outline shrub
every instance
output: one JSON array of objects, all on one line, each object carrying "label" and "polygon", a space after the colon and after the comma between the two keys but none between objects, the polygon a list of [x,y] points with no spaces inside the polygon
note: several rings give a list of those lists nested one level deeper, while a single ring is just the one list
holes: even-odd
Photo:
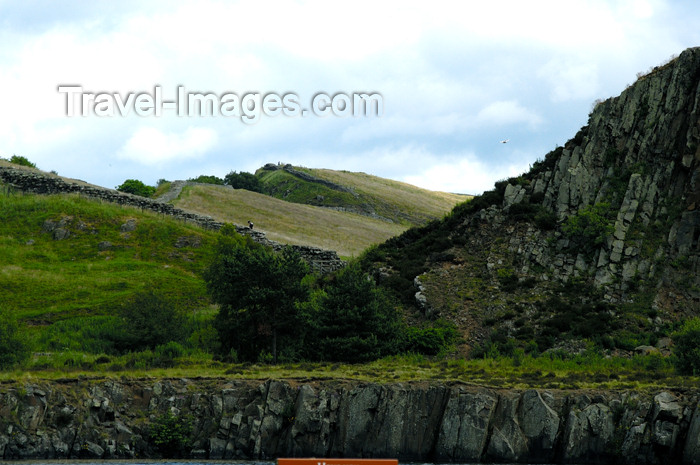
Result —
[{"label": "shrub", "polygon": [[127,193],[144,197],[151,197],[155,193],[156,189],[155,187],[146,185],[142,181],[134,179],[126,179],[121,185],[116,187],[117,190]]},{"label": "shrub", "polygon": [[694,318],[685,322],[681,329],[672,335],[672,339],[674,343],[673,353],[674,357],[674,365],[676,369],[680,374],[689,375],[696,375],[700,374],[700,318]]},{"label": "shrub", "polygon": [[539,229],[546,230],[552,230],[556,228],[557,222],[557,218],[555,214],[543,208],[541,208],[535,216],[534,220],[535,224]]},{"label": "shrub", "polygon": [[218,185],[223,185],[225,184],[224,180],[216,176],[212,175],[200,175],[199,177],[193,178],[188,179],[189,182],[193,182],[200,183]]},{"label": "shrub", "polygon": [[252,174],[247,172],[236,173],[235,171],[232,171],[224,177],[224,184],[228,185],[236,189],[245,189],[251,191],[262,193],[264,192],[264,187],[259,178]]},{"label": "shrub", "polygon": [[576,213],[565,220],[562,229],[563,231],[575,245],[582,247],[586,251],[591,252],[597,247],[603,244],[609,236],[613,234],[614,228],[612,221],[608,219],[607,215],[612,211],[609,203],[599,203],[594,205],[587,205]]},{"label": "shrub", "polygon": [[33,163],[23,156],[13,155],[10,159],[10,163],[12,163],[17,165],[24,166],[32,168],[36,168],[36,164]]},{"label": "shrub", "polygon": [[407,352],[418,353],[426,355],[436,355],[450,348],[454,343],[457,337],[457,332],[455,326],[448,322],[439,322],[433,327],[427,327],[423,328],[415,327],[410,327],[406,329],[404,350]]},{"label": "shrub", "polygon": [[180,417],[174,415],[169,411],[156,419],[150,429],[150,440],[157,448],[162,455],[167,458],[178,457],[182,457],[186,452],[190,445],[190,437],[192,433],[192,422],[191,418],[186,416]]}]

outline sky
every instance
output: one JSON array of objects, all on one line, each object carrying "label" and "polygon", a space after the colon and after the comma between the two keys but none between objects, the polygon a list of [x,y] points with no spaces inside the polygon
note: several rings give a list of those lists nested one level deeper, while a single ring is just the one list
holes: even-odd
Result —
[{"label": "sky", "polygon": [[[25,156],[44,170],[112,188],[131,178],[153,185],[160,180],[188,179],[202,174],[223,177],[232,170],[252,172],[268,163],[363,172],[435,190],[473,194],[492,188],[495,181],[526,172],[531,164],[575,135],[586,122],[595,101],[615,96],[636,80],[636,75],[665,62],[687,48],[700,45],[699,8],[691,1],[637,0],[603,1],[547,0],[331,2],[327,1],[109,1],[0,0],[0,157]],[[210,95],[213,105],[202,113],[193,105],[180,112],[174,101],[185,102],[194,94]],[[354,106],[354,95],[377,95],[382,104],[371,106],[367,115]]]}]

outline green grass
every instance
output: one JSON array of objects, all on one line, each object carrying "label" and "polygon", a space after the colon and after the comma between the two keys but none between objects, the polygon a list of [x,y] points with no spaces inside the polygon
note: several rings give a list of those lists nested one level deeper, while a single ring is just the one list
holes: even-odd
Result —
[{"label": "green grass", "polygon": [[412,185],[359,172],[338,171],[325,169],[313,169],[309,172],[315,176],[345,186],[351,186],[356,193],[362,197],[370,199],[373,206],[379,215],[410,223],[417,226],[425,224],[428,220],[441,218],[452,209],[455,205],[471,198],[472,196],[427,190]]},{"label": "green grass", "polygon": [[[70,318],[110,314],[126,299],[138,292],[155,288],[179,302],[196,308],[209,305],[204,282],[200,275],[210,256],[215,234],[170,218],[131,208],[102,203],[77,196],[0,195],[0,216],[4,219],[0,225],[0,300],[3,309],[28,325],[31,333],[41,332],[52,323]],[[43,227],[46,221],[57,222],[64,218],[71,235],[61,240],[54,240],[53,235]],[[202,245],[177,247],[178,238],[195,238]],[[131,232],[121,232],[121,226],[129,219],[136,220],[137,228]],[[113,246],[101,251],[98,244],[107,241]]]},{"label": "green grass", "polygon": [[458,203],[468,199],[468,196],[426,190],[407,184],[362,173],[322,169],[294,168],[298,171],[302,171],[318,178],[352,190],[349,192],[333,189],[320,183],[303,180],[283,170],[268,171],[260,169],[256,174],[271,196],[290,202],[328,207],[343,207],[366,213],[372,213],[400,224],[411,226],[420,226],[433,219],[441,218]]},{"label": "green grass", "polygon": [[166,361],[167,367],[147,366],[154,356],[150,352],[117,356],[94,355],[67,351],[54,354],[37,354],[21,368],[0,374],[0,381],[13,381],[37,378],[46,379],[77,378],[164,378],[183,377],[187,378],[266,379],[282,379],[309,382],[320,380],[354,381],[384,383],[429,381],[443,383],[461,383],[495,388],[512,389],[540,388],[545,389],[619,389],[652,390],[662,388],[696,387],[700,379],[696,376],[680,376],[673,371],[669,361],[656,356],[636,356],[629,358],[607,358],[591,353],[564,358],[556,355],[485,358],[477,360],[453,359],[431,359],[417,355],[394,356],[363,364],[312,363],[306,362],[274,365],[256,364],[232,364],[212,360],[207,354],[196,353],[171,361]]}]

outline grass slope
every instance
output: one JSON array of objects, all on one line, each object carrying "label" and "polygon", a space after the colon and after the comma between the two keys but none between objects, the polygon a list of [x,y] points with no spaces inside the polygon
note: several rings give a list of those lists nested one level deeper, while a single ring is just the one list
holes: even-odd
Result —
[{"label": "grass slope", "polygon": [[[0,195],[0,281],[0,307],[38,331],[62,320],[112,314],[125,299],[140,291],[156,288],[182,304],[194,308],[202,308],[210,305],[204,283],[200,276],[214,240],[214,234],[169,218],[131,208],[89,200],[76,196]],[[51,226],[68,231],[68,237],[56,241]],[[122,227],[128,220],[136,220],[134,231],[123,231]]]},{"label": "grass slope", "polygon": [[265,232],[268,238],[283,243],[315,246],[336,251],[343,257],[357,256],[370,245],[381,242],[404,231],[408,226],[388,222],[356,214],[283,201],[269,196],[240,189],[232,189],[214,185],[208,186],[199,185],[185,187],[179,198],[174,201],[175,206],[190,211],[211,216],[221,221],[244,225],[251,219],[257,228]]},{"label": "grass slope", "polygon": [[312,169],[295,167],[294,170],[303,172],[323,181],[328,181],[346,189],[346,191],[335,189],[321,183],[302,179],[284,170],[269,170],[261,169],[256,172],[268,194],[290,202],[327,207],[340,207],[367,214],[379,216],[403,225],[414,226],[422,225],[431,220],[440,218],[458,203],[468,199],[468,196],[426,190],[404,183],[362,173],[324,169]]}]

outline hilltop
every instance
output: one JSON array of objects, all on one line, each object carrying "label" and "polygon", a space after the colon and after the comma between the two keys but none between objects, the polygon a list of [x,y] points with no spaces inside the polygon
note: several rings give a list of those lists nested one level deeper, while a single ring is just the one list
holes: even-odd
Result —
[{"label": "hilltop", "polygon": [[460,202],[467,200],[469,196],[430,191],[407,184],[362,173],[294,167],[290,165],[277,165],[269,164],[255,172],[263,192],[231,188],[223,185],[175,182],[171,183],[170,190],[162,193],[160,198],[179,208],[236,224],[246,224],[251,221],[271,239],[284,243],[314,246],[337,251],[343,257],[357,256],[371,245],[380,243],[412,227],[425,225],[429,221],[441,218]]}]

